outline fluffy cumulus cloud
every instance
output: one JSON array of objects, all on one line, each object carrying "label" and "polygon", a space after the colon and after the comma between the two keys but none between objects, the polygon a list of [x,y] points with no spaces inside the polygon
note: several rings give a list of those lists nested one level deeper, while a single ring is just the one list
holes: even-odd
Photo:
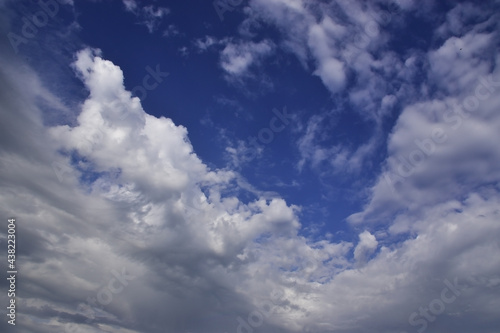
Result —
[{"label": "fluffy cumulus cloud", "polygon": [[[20,288],[25,290],[18,299],[25,309],[18,320],[27,332],[37,325],[37,318],[47,316],[53,318],[47,326],[47,331],[80,330],[92,332],[120,327],[131,327],[136,331],[163,331],[165,326],[173,330],[217,331],[220,327],[237,327],[237,316],[245,317],[272,292],[279,296],[272,305],[285,316],[292,316],[288,309],[301,313],[306,310],[297,304],[304,302],[294,290],[297,281],[304,285],[320,282],[339,269],[350,265],[345,256],[351,249],[350,243],[311,242],[299,235],[298,207],[287,205],[284,200],[259,198],[246,204],[238,199],[239,186],[234,172],[229,170],[210,170],[193,151],[186,128],[174,124],[170,119],[153,117],[144,112],[138,99],[123,88],[123,72],[112,63],[102,58],[98,50],[84,49],[78,53],[73,68],[90,93],[78,113],[75,126],[63,125],[44,128],[35,100],[58,98],[40,89],[32,89],[33,96],[18,85],[36,78],[33,73],[4,75],[3,86],[12,95],[27,97],[19,105],[10,103],[9,94],[2,97],[8,112],[3,113],[5,136],[21,126],[33,134],[24,141],[6,140],[9,144],[3,148],[4,185],[12,190],[4,192],[2,213],[7,214],[7,207],[18,213],[18,221],[31,221],[19,229],[19,235],[34,241],[24,248],[26,274]],[[15,182],[27,174],[31,174],[29,182]],[[267,324],[282,326],[277,317]],[[19,110],[25,117],[12,115]],[[18,196],[26,196],[24,201],[17,201]]]},{"label": "fluffy cumulus cloud", "polygon": [[[440,25],[435,47],[403,56],[386,51],[387,35],[369,24],[388,22],[385,11],[363,2],[340,1],[334,6],[297,0],[252,0],[242,30],[251,35],[258,16],[283,32],[284,47],[298,57],[333,95],[344,92],[351,78],[359,83],[344,96],[364,120],[381,128],[396,102],[404,104],[387,138],[383,167],[368,190],[367,205],[347,219],[357,234],[354,240],[309,239],[302,234],[301,208],[287,203],[283,198],[259,194],[247,201],[248,188],[236,170],[211,168],[200,159],[190,142],[188,129],[167,118],[147,114],[138,98],[124,88],[124,72],[97,49],[85,48],[77,53],[72,68],[88,93],[68,124],[49,125],[44,121],[42,108],[60,111],[65,107],[61,96],[44,88],[37,74],[0,50],[0,183],[0,215],[6,217],[15,214],[19,241],[18,332],[294,332],[389,333],[439,331],[496,333],[500,324],[498,317],[500,282],[500,151],[500,70],[498,15],[472,5],[457,4]],[[318,147],[316,132],[324,119],[318,116],[309,119],[298,142],[302,165],[309,161],[315,166],[328,159],[331,168],[357,168],[376,145],[370,139],[361,151]],[[240,78],[273,52],[277,44],[266,40],[259,42],[226,42],[219,63],[226,74]],[[388,8],[404,12],[416,9],[409,0]],[[470,6],[477,14],[465,24],[460,19]],[[136,1],[123,1],[129,11],[139,11]],[[207,38],[198,47],[207,49],[216,42]],[[425,75],[426,81],[412,84],[418,75]],[[2,332],[10,329],[4,320],[0,322]],[[414,68],[419,60],[426,64],[418,71]],[[2,229],[0,236],[4,244],[7,237]],[[6,304],[6,292],[0,298]],[[0,312],[5,319],[5,306]]]},{"label": "fluffy cumulus cloud", "polygon": [[378,243],[374,235],[372,235],[369,231],[365,231],[359,235],[359,242],[354,251],[354,257],[357,261],[362,263],[366,262],[368,256],[372,254],[376,250]]}]

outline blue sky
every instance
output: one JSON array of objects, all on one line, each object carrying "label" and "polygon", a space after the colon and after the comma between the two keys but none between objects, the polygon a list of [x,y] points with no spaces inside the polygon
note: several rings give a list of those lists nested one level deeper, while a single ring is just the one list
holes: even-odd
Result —
[{"label": "blue sky", "polygon": [[[18,221],[20,275],[17,325],[0,324],[7,332],[424,332],[496,332],[500,279],[500,226],[498,222],[500,156],[497,144],[500,132],[499,1],[378,0],[370,1],[277,0],[157,1],[124,0],[120,1],[60,0],[2,1],[1,5],[1,139],[0,160],[2,189],[0,211],[5,218],[15,216]],[[2,243],[7,242],[6,230],[1,230]]]}]

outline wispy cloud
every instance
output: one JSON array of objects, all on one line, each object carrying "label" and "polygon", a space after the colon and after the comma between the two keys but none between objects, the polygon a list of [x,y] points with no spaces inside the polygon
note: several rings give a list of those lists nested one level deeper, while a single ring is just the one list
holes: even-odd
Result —
[{"label": "wispy cloud", "polygon": [[264,40],[257,43],[253,42],[235,42],[228,40],[225,44],[224,48],[221,52],[220,61],[220,65],[230,80],[238,80],[251,75],[250,68],[253,66],[259,66],[264,59],[272,54],[275,45],[270,40]]},{"label": "wispy cloud", "polygon": [[152,33],[156,31],[161,23],[164,17],[170,13],[170,9],[163,7],[156,6],[152,5],[141,6],[140,2],[133,0],[123,0],[123,3],[127,11],[132,13],[139,19],[139,23],[147,27],[148,31]]}]

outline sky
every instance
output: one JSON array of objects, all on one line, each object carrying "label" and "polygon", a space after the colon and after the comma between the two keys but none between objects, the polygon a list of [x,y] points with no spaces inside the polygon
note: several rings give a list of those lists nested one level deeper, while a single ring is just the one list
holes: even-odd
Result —
[{"label": "sky", "polygon": [[[16,326],[7,322],[9,280],[1,278],[1,332],[121,333],[252,333],[262,332],[411,333],[415,332],[498,333],[500,293],[500,1],[402,0],[188,0],[184,1],[94,0],[0,0],[0,217],[5,221],[0,231],[1,248],[7,249],[7,219],[16,218]],[[2,271],[7,272],[7,261],[2,259]]]}]

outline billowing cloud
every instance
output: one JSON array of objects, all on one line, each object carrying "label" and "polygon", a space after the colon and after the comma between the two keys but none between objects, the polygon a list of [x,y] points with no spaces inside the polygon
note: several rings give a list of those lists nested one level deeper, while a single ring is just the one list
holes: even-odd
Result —
[{"label": "billowing cloud", "polygon": [[[228,170],[209,170],[194,153],[185,128],[174,124],[170,119],[153,117],[143,111],[139,100],[123,88],[123,72],[110,61],[104,60],[98,50],[86,49],[78,53],[74,68],[90,93],[88,99],[82,104],[76,126],[62,125],[45,129],[40,121],[23,124],[31,128],[32,137],[44,148],[27,160],[25,155],[11,156],[5,147],[2,154],[14,166],[4,176],[13,180],[6,185],[32,200],[37,178],[44,179],[46,195],[35,210],[13,205],[19,221],[33,221],[33,228],[21,227],[18,234],[39,239],[23,251],[34,261],[26,260],[25,291],[18,300],[27,307],[20,320],[29,323],[46,310],[57,318],[51,325],[68,328],[67,320],[83,329],[102,327],[109,324],[123,326],[130,320],[142,331],[155,331],[155,325],[177,329],[205,324],[203,330],[216,331],[220,324],[230,327],[235,325],[237,314],[246,315],[258,298],[263,299],[272,290],[283,292],[290,287],[278,276],[288,270],[289,279],[322,280],[329,270],[350,264],[343,257],[350,247],[348,243],[331,244],[310,242],[297,234],[300,227],[297,216],[299,208],[287,205],[284,200],[260,198],[245,204],[234,195],[240,191],[235,172]],[[26,173],[32,174],[34,183],[16,182]],[[285,309],[292,300],[289,295],[275,306]],[[8,192],[1,199],[10,204],[18,196]],[[15,128],[14,120],[3,117],[5,126]],[[34,103],[23,112],[39,112]],[[112,302],[109,298],[126,298],[128,302]],[[23,90],[6,85],[20,96]],[[29,140],[19,151],[32,148]],[[6,117],[18,108],[10,105]],[[51,291],[50,295],[38,290],[41,286]],[[331,265],[319,265],[323,260],[331,260]],[[116,275],[127,283],[120,287]],[[309,268],[296,272],[296,265]],[[261,281],[268,281],[268,288],[262,288]],[[170,314],[158,316],[160,309]],[[235,315],[219,317],[227,311]],[[190,321],[194,310],[197,321]],[[35,95],[43,93],[33,89]],[[151,316],[158,317],[152,323]],[[39,162],[28,162],[34,158]]]},{"label": "billowing cloud", "polygon": [[[500,324],[498,317],[500,279],[499,168],[500,84],[497,16],[475,7],[484,24],[462,24],[458,18],[464,10],[453,9],[438,30],[442,40],[428,51],[418,51],[406,57],[378,50],[386,42],[383,32],[361,45],[348,61],[344,53],[347,33],[345,26],[369,24],[373,7],[345,1],[327,13],[334,18],[344,17],[345,22],[315,17],[318,11],[299,0],[250,1],[255,10],[286,32],[285,22],[294,26],[285,43],[322,80],[333,96],[349,85],[348,74],[343,78],[338,73],[352,73],[361,80],[346,96],[353,105],[366,105],[358,114],[379,126],[398,102],[403,106],[385,143],[387,152],[382,169],[370,187],[366,206],[347,220],[355,231],[354,240],[304,237],[302,208],[288,203],[283,198],[256,190],[236,170],[211,168],[194,151],[187,128],[166,117],[156,117],[146,112],[140,100],[124,88],[124,72],[97,49],[86,48],[77,53],[72,68],[88,93],[81,101],[45,88],[37,74],[0,48],[0,183],[0,215],[17,219],[19,273],[17,331],[22,332],[273,332],[388,332],[439,331],[496,333]],[[334,167],[358,167],[374,148],[358,153],[358,149],[321,147],[318,142],[323,116],[311,116],[299,141],[300,160],[316,166],[327,161]],[[242,76],[275,50],[276,44],[267,41],[253,44],[227,43],[219,62],[228,75]],[[74,120],[55,125],[44,122],[42,107],[61,112],[67,99],[72,99]],[[381,86],[389,77],[402,84],[397,87]],[[229,153],[244,154],[247,147],[243,143]],[[401,11],[416,8],[409,2],[401,2]],[[12,329],[4,320],[0,322],[2,332]],[[2,244],[6,239],[5,228],[0,233]],[[7,299],[6,293],[1,294],[2,305]],[[426,80],[413,82],[421,74]],[[417,70],[418,61],[426,63]]]},{"label": "billowing cloud", "polygon": [[[468,196],[463,202],[449,201],[428,210],[421,217],[400,216],[389,233],[376,235],[364,231],[356,248],[346,242],[311,241],[299,236],[298,207],[288,206],[283,199],[260,199],[244,204],[235,195],[234,171],[208,169],[194,153],[187,137],[187,130],[166,118],[157,118],[144,113],[138,100],[123,88],[123,74],[119,68],[91,49],[80,51],[74,66],[90,92],[79,113],[76,127],[58,126],[46,129],[39,121],[24,122],[40,145],[38,151],[29,140],[17,148],[17,153],[31,148],[35,155],[13,153],[3,148],[4,171],[3,183],[13,190],[2,193],[2,213],[16,212],[20,224],[19,235],[35,241],[24,247],[24,280],[19,300],[25,309],[19,319],[25,329],[33,329],[38,317],[52,318],[48,331],[78,327],[92,332],[112,326],[117,331],[161,332],[165,329],[213,332],[252,325],[266,330],[310,331],[335,330],[354,332],[365,325],[375,332],[385,332],[388,326],[411,330],[416,326],[408,323],[408,316],[441,295],[445,279],[452,282],[457,278],[461,296],[447,307],[447,313],[458,313],[469,323],[477,323],[464,309],[463,304],[468,303],[485,316],[491,313],[492,291],[497,285],[494,273],[500,262],[473,258],[487,258],[499,251],[497,209],[500,199],[493,189]],[[399,243],[389,241],[402,231],[419,235]],[[456,318],[444,314],[434,326],[437,330]],[[53,170],[54,161],[63,166],[62,179]],[[11,128],[19,118],[5,118],[2,123]],[[353,252],[355,261],[365,261],[365,266],[356,268],[350,257]],[[435,267],[444,259],[451,265],[436,271]],[[26,174],[31,174],[30,182],[17,182]],[[16,94],[27,94],[26,90],[18,90],[10,84]],[[37,112],[32,106],[23,113]],[[380,251],[368,260],[378,246]],[[38,202],[29,209],[27,203]],[[20,194],[26,199],[17,201]]]},{"label": "billowing cloud", "polygon": [[354,256],[355,260],[361,263],[366,262],[368,256],[370,256],[376,250],[378,243],[375,236],[368,231],[364,231],[363,233],[359,234],[359,242],[354,251]]}]

